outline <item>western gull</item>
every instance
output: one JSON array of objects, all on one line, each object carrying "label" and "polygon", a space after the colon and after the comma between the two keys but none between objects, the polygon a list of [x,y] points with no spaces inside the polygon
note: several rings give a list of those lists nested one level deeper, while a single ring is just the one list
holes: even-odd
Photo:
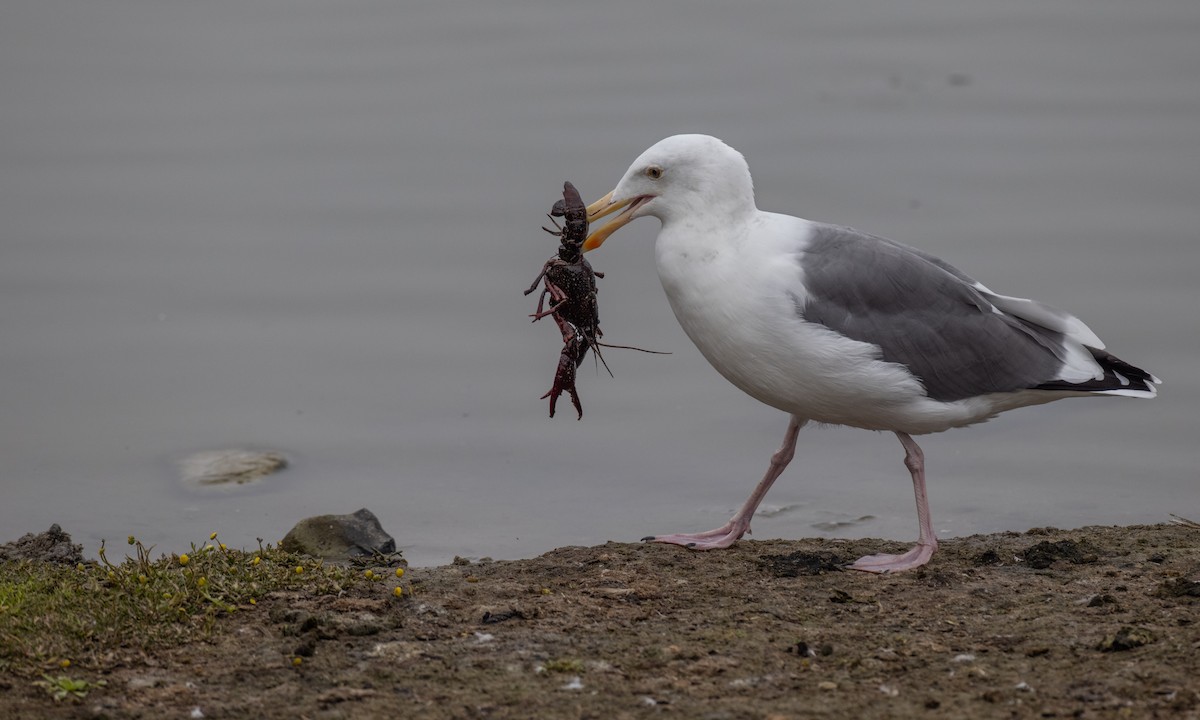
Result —
[{"label": "western gull", "polygon": [[1158,378],[1107,353],[1101,340],[1078,318],[1033,300],[998,294],[937,257],[902,244],[842,227],[757,209],[751,176],[744,156],[720,140],[706,135],[676,135],[656,143],[637,158],[611,193],[588,207],[590,220],[623,211],[587,238],[585,252],[599,247],[613,232],[638,217],[653,216],[662,222],[655,246],[656,267],[671,307],[687,335],[720,374],[751,397],[791,415],[782,446],[749,498],[726,524],[712,531],[648,536],[645,540],[704,550],[728,547],[750,530],[750,520],[768,490],[793,458],[799,429],[811,421],[894,433],[904,448],[916,498],[920,532],[916,546],[902,555],[877,554],[858,559],[849,568],[878,573],[908,570],[926,564],[938,547],[927,500],[923,452],[912,437],[982,422],[1004,411],[1070,397],[1109,395],[1152,398]]}]

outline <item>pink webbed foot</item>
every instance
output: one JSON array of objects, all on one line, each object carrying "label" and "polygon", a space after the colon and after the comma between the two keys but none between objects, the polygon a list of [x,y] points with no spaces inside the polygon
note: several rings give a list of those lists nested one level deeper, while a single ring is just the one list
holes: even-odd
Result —
[{"label": "pink webbed foot", "polygon": [[923,452],[907,433],[895,432],[906,451],[905,463],[910,471],[913,483],[919,523],[919,535],[917,545],[903,555],[879,554],[862,557],[846,567],[855,570],[877,573],[888,573],[905,571],[920,567],[928,563],[938,546],[937,540],[930,517],[924,472],[924,463]]},{"label": "pink webbed foot", "polygon": [[732,520],[721,527],[713,530],[697,533],[684,533],[643,537],[642,541],[681,545],[693,550],[710,550],[727,548],[731,546],[746,533],[750,531],[749,525],[737,524]]},{"label": "pink webbed foot", "polygon": [[936,541],[928,544],[918,544],[909,551],[901,555],[883,554],[865,556],[845,567],[849,569],[882,574],[910,570],[924,565],[929,562],[937,547]]},{"label": "pink webbed foot", "polygon": [[738,511],[725,525],[713,530],[697,533],[675,534],[643,537],[642,541],[675,544],[695,550],[710,550],[728,548],[745,534],[750,533],[750,522],[754,513],[769,489],[791,460],[794,454],[798,432],[806,421],[795,416],[791,416],[783,445],[772,457],[770,466],[767,472],[749,497]]}]

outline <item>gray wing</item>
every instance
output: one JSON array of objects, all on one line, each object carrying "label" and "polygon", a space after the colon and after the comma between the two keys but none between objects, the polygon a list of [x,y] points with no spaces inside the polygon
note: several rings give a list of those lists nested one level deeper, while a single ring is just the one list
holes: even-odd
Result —
[{"label": "gray wing", "polygon": [[1060,368],[1063,334],[997,311],[977,288],[974,280],[940,259],[886,239],[863,234],[849,228],[816,224],[813,237],[800,256],[809,297],[797,310],[806,321],[820,324],[853,339],[879,346],[884,360],[905,366],[924,383],[927,394],[935,400],[952,401],[983,394],[1033,388],[1056,379]]}]

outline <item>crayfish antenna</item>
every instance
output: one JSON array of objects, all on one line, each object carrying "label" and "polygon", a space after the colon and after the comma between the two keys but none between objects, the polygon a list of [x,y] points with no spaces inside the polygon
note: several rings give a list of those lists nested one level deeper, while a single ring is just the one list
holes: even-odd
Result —
[{"label": "crayfish antenna", "polygon": [[596,338],[592,336],[589,341],[595,359],[594,362],[598,361],[597,370],[601,364],[611,377],[616,377],[614,375],[600,351],[600,344]]}]

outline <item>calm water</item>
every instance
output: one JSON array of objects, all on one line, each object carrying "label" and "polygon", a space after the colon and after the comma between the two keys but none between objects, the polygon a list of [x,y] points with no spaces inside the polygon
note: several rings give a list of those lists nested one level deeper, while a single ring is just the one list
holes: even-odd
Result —
[{"label": "calm water", "polygon": [[[989,424],[925,439],[935,526],[946,536],[1037,526],[1164,521],[1168,512],[1200,516],[1197,359],[1200,317],[1200,3],[878,1],[871,6],[606,2],[566,9],[559,3],[421,3],[301,1],[175,3],[38,1],[0,8],[0,541],[59,522],[88,547],[133,534],[173,551],[216,530],[232,546],[277,539],[304,515],[372,508],[417,565],[463,556],[524,557],[556,547],[717,526],[745,498],[783,434],[787,418],[742,396],[708,367],[674,322],[652,266],[653,219],[636,222],[597,253],[603,322],[610,341],[672,351],[669,357],[610,351],[615,378],[582,372],[585,420],[547,419],[539,396],[549,385],[559,343],[552,325],[527,323],[532,302],[521,294],[555,246],[538,228],[565,178],[593,199],[610,190],[636,155],[664,135],[696,131],[719,135],[748,155],[762,208],[855,226],[936,252],[1002,293],[1035,297],[1079,313],[1114,351],[1166,380],[1157,401],[1081,400],[1014,412]],[[846,429],[805,430],[796,462],[766,501],[775,514],[755,521],[756,537],[916,536],[911,487],[894,437]],[[264,447],[288,452],[294,467],[256,488],[207,494],[181,485],[175,463],[190,452],[225,447]]]}]

